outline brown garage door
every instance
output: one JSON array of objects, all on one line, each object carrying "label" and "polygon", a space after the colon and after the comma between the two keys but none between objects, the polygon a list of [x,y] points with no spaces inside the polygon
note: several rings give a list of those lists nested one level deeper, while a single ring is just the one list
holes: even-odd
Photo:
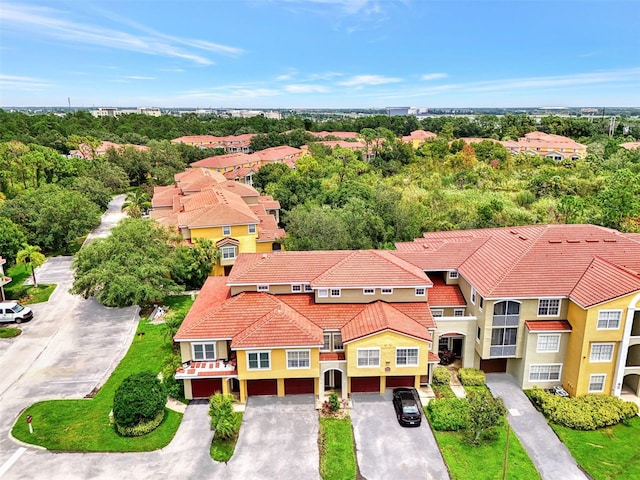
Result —
[{"label": "brown garage door", "polygon": [[192,392],[193,398],[207,398],[216,393],[217,392],[222,392],[222,379],[218,378],[212,379],[205,379],[191,380]]},{"label": "brown garage door", "polygon": [[480,369],[487,373],[505,373],[507,368],[507,361],[508,360],[505,358],[500,359],[480,360]]},{"label": "brown garage door", "polygon": [[405,387],[414,387],[415,383],[415,376],[392,376],[390,377],[386,377],[386,388]]},{"label": "brown garage door", "polygon": [[247,380],[247,392],[248,396],[269,395],[277,395],[277,379],[263,379],[261,380]]},{"label": "brown garage door", "polygon": [[284,380],[285,390],[285,395],[302,394],[314,394],[314,378],[289,378]]},{"label": "brown garage door", "polygon": [[379,393],[380,389],[380,377],[352,377],[351,380],[351,393]]}]

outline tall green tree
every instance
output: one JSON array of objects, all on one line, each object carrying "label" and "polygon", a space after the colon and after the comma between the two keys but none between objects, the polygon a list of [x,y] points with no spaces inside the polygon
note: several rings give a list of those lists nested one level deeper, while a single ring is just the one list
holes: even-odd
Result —
[{"label": "tall green tree", "polygon": [[16,263],[27,263],[31,270],[34,286],[37,287],[37,281],[35,271],[35,269],[44,264],[46,257],[39,251],[41,250],[39,246],[31,245],[24,243],[22,245],[23,248],[17,252]]},{"label": "tall green tree", "polygon": [[0,252],[7,261],[9,265],[12,265],[16,259],[18,251],[20,251],[23,243],[26,243],[26,237],[21,227],[13,222],[9,219],[4,217],[0,217]]},{"label": "tall green tree", "polygon": [[495,398],[490,395],[477,392],[470,392],[467,397],[469,404],[469,422],[467,428],[468,439],[472,444],[479,445],[482,441],[482,437],[499,424],[507,412],[506,408],[501,398]]}]

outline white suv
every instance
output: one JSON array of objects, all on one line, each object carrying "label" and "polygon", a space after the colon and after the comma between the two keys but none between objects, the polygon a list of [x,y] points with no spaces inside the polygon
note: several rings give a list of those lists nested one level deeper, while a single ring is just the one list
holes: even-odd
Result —
[{"label": "white suv", "polygon": [[33,311],[28,307],[23,306],[14,301],[8,301],[4,302],[0,302],[0,323],[7,322],[11,322],[20,323],[31,320],[33,317]]}]

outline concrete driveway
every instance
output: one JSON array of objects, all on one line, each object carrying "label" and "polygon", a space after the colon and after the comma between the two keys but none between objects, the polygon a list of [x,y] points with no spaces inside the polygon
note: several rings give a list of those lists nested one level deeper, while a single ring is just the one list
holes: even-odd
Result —
[{"label": "concrete driveway", "polygon": [[220,465],[215,478],[222,480],[232,479],[243,480],[250,479],[263,480],[306,480],[319,479],[318,418],[313,395],[297,395],[285,397],[250,397],[247,403],[239,438],[234,455],[227,465]]},{"label": "concrete driveway", "polygon": [[541,476],[543,480],[584,480],[588,478],[578,466],[575,460],[547,423],[544,417],[535,409],[522,390],[511,376],[506,374],[486,374],[486,383],[495,397],[502,397],[509,411],[508,420],[516,434]]},{"label": "concrete driveway", "polygon": [[401,427],[398,423],[392,401],[392,395],[390,390],[383,395],[373,394],[352,394],[353,408],[351,413],[358,463],[362,476],[368,480],[401,479],[414,478],[440,480],[448,479],[449,475],[430,427],[424,416],[421,426],[416,428]]}]

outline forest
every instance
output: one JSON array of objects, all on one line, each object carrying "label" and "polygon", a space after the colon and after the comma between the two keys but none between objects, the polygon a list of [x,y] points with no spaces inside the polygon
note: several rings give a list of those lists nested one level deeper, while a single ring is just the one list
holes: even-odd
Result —
[{"label": "forest", "polygon": [[[273,195],[282,205],[281,219],[287,234],[284,247],[292,250],[323,249],[393,248],[393,242],[411,240],[426,231],[479,228],[548,223],[592,223],[629,232],[640,232],[640,150],[625,150],[619,144],[640,139],[640,120],[620,119],[610,137],[608,118],[544,117],[539,121],[526,115],[427,118],[374,116],[318,122],[293,116],[278,121],[259,116],[245,119],[190,115],[153,117],[141,115],[95,118],[86,112],[70,113],[64,116],[37,115],[0,111],[0,253],[11,263],[23,242],[40,246],[44,252],[69,251],[71,245],[94,227],[112,195],[126,192],[140,205],[148,201],[154,186],[173,183],[173,176],[191,163],[214,153],[185,145],[170,144],[169,140],[183,135],[233,135],[256,132],[251,146],[256,150],[277,145],[310,145],[311,155],[300,159],[294,171],[281,164],[266,165],[254,177],[255,186],[261,193]],[[567,136],[588,146],[586,159],[558,162],[533,155],[511,155],[503,146],[488,139],[515,139],[535,130]],[[374,156],[369,161],[351,150],[314,145],[308,131],[354,131],[373,146]],[[95,144],[103,140],[150,147],[145,153],[129,147],[112,150],[92,161],[65,156],[80,143]],[[438,137],[415,150],[400,138],[419,128],[437,133]],[[483,137],[489,140],[466,146],[460,137]]]}]

